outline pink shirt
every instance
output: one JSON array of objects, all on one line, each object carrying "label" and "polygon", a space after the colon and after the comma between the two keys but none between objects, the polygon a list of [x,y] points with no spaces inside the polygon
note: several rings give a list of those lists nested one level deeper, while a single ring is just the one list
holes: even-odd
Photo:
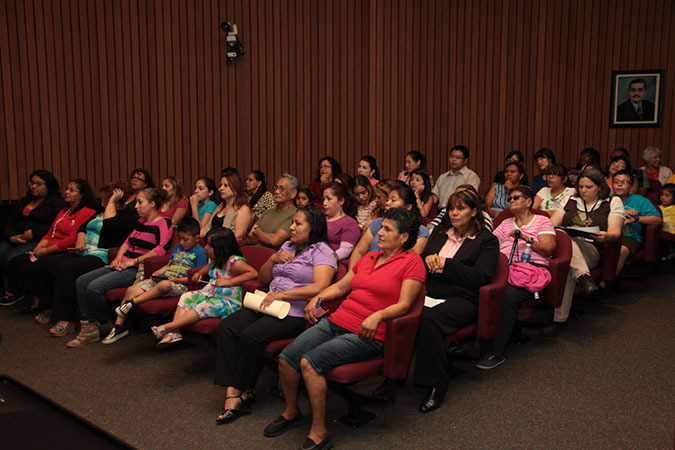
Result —
[{"label": "pink shirt", "polygon": [[[533,219],[527,224],[520,228],[521,232],[527,236],[531,237],[538,242],[540,235],[551,235],[555,236],[555,230],[549,218],[541,215],[534,215]],[[515,217],[505,219],[493,233],[500,240],[500,252],[509,257],[513,245],[514,238],[508,236],[512,231],[518,228],[515,223]],[[548,266],[551,258],[540,255],[532,250],[531,257],[531,262],[537,264]],[[518,244],[514,258],[514,261],[520,261],[520,257],[525,249],[527,243],[523,240],[519,238]]]},{"label": "pink shirt", "polygon": [[188,204],[186,200],[184,199],[180,199],[177,203],[172,206],[172,207],[165,211],[158,210],[158,212],[161,216],[166,218],[170,220],[172,220],[175,213],[177,209],[182,208],[187,210],[188,208]]},{"label": "pink shirt", "polygon": [[[466,239],[474,239],[476,236],[465,236],[459,239],[455,234],[454,228],[450,228],[447,232],[448,239],[444,245],[438,253],[439,256],[445,258],[453,258],[459,249]],[[442,273],[442,270],[438,271]]]}]

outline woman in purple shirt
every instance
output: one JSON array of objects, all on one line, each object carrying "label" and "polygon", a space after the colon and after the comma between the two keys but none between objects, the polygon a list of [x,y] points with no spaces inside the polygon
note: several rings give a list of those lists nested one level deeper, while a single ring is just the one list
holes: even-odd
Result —
[{"label": "woman in purple shirt", "polygon": [[338,260],[347,259],[358,242],[361,237],[361,231],[355,219],[356,211],[356,204],[349,192],[347,185],[334,181],[323,186],[323,207],[327,222],[327,226],[328,244],[336,253]]},{"label": "woman in purple shirt", "polygon": [[251,413],[250,402],[254,394],[254,388],[264,360],[264,349],[269,342],[296,337],[305,330],[307,300],[313,297],[330,285],[337,268],[337,256],[327,243],[327,228],[325,216],[317,207],[311,205],[299,209],[294,216],[290,231],[290,240],[283,244],[280,250],[267,261],[259,271],[260,279],[270,284],[269,292],[262,306],[267,307],[274,300],[288,301],[291,305],[289,315],[281,320],[268,315],[244,308],[230,315],[221,322],[218,329],[216,370],[213,384],[225,386],[227,390],[224,411],[215,421],[219,424],[229,423],[241,415]]}]

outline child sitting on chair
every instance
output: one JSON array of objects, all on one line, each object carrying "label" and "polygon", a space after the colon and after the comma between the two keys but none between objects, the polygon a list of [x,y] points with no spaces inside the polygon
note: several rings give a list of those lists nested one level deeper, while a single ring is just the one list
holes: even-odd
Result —
[{"label": "child sitting on chair", "polygon": [[128,288],[121,305],[115,309],[118,316],[114,327],[106,338],[101,343],[106,344],[111,344],[128,335],[129,331],[125,324],[126,319],[134,307],[146,301],[163,297],[175,297],[187,292],[188,272],[191,268],[207,266],[208,261],[205,249],[197,243],[200,230],[200,224],[196,219],[189,217],[184,219],[178,224],[176,231],[179,241],[173,248],[169,262],[153,273],[152,277],[138,282]]}]

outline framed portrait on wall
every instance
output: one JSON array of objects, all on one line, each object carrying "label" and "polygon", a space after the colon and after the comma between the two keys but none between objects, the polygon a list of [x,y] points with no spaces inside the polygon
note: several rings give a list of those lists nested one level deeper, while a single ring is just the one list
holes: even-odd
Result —
[{"label": "framed portrait on wall", "polygon": [[661,111],[663,110],[662,105],[663,70],[623,70],[612,72],[611,109],[610,127],[661,127],[662,122]]}]

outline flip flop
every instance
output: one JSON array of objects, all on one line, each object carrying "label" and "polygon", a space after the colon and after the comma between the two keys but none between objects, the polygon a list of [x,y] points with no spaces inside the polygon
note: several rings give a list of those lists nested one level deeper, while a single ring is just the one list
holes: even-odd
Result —
[{"label": "flip flop", "polygon": [[179,333],[167,333],[161,341],[157,345],[158,348],[165,348],[173,346],[183,341],[182,335]]}]

